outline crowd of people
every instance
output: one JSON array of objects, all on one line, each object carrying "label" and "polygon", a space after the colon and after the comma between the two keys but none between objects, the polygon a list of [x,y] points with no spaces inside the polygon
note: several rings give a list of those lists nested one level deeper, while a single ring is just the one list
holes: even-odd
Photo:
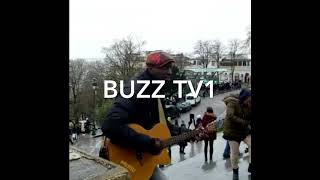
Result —
[{"label": "crowd of people", "polygon": [[79,123],[72,122],[74,121],[69,121],[69,142],[72,144],[74,144],[78,139],[79,134],[84,133],[82,134],[90,133],[94,128],[95,130],[95,124],[90,121],[88,117],[84,118],[81,118],[81,116],[78,122]]},{"label": "crowd of people", "polygon": [[[218,93],[222,93],[228,91],[241,89],[242,81],[237,79],[238,80],[236,80],[232,82],[226,81],[219,83],[214,83],[213,86],[213,94]],[[205,86],[205,84],[202,84],[201,91],[203,93],[199,94],[203,97],[209,96],[210,88],[209,86]]]}]

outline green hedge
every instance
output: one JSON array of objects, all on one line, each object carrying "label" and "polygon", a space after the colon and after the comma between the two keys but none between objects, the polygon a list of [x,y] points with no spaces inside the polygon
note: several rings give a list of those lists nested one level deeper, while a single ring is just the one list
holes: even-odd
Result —
[{"label": "green hedge", "polygon": [[105,118],[109,110],[113,104],[113,99],[106,99],[100,106],[96,107],[95,116],[96,122],[98,126],[102,126],[101,125]]}]

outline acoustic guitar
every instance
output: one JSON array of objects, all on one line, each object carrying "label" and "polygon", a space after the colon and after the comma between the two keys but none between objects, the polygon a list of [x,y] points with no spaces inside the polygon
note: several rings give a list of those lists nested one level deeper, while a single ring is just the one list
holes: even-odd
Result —
[{"label": "acoustic guitar", "polygon": [[[152,129],[148,130],[144,129],[142,126],[135,124],[129,124],[128,126],[137,132],[143,134],[147,135],[151,137],[161,139],[164,143],[164,148],[159,155],[153,155],[149,153],[138,153],[133,149],[123,148],[114,144],[109,141],[107,146],[108,160],[120,165],[127,169],[129,173],[132,180],[149,180],[152,175],[154,170],[157,165],[164,165],[169,164],[171,160],[169,156],[167,147],[187,140],[199,134],[202,130],[198,129],[187,132],[177,136],[170,137],[170,132],[166,125],[161,123],[157,123]],[[214,122],[211,122],[206,128],[206,130],[211,131],[215,131]]]}]

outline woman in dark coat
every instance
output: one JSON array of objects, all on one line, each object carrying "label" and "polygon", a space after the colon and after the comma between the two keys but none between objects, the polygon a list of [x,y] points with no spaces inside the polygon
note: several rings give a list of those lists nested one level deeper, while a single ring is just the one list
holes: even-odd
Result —
[{"label": "woman in dark coat", "polygon": [[[208,133],[208,138],[205,138],[204,140],[205,144],[204,151],[205,158],[205,162],[207,162],[207,154],[208,144],[209,142],[210,154],[210,161],[212,161],[213,151],[213,143],[216,138],[216,132],[212,132]],[[202,124],[203,128],[206,128],[208,124],[216,120],[216,116],[213,111],[212,107],[208,107],[207,110],[204,115],[202,120]]]}]

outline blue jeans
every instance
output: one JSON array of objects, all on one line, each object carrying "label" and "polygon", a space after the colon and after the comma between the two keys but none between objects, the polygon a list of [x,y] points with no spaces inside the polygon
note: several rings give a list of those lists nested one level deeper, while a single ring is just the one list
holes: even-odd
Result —
[{"label": "blue jeans", "polygon": [[227,140],[226,145],[224,151],[223,156],[228,156],[226,157],[230,156],[230,146],[228,141]]}]

